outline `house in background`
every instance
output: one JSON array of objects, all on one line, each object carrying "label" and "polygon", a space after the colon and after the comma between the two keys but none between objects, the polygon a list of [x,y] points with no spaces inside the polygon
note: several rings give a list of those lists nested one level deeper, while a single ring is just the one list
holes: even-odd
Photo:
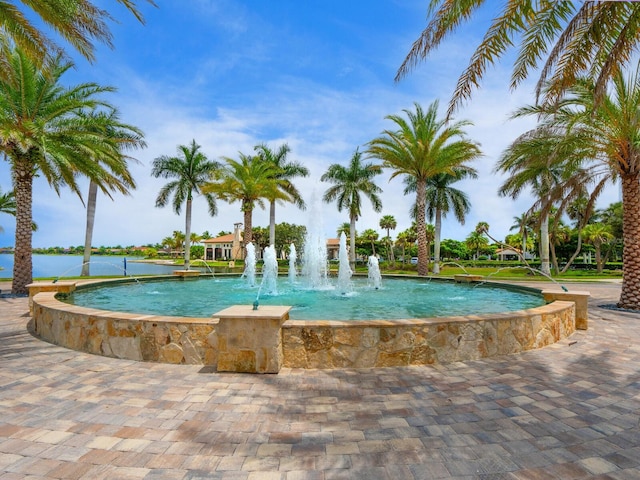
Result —
[{"label": "house in background", "polygon": [[[242,223],[236,223],[234,226],[234,232],[230,234],[224,235],[214,238],[203,240],[201,242],[204,246],[204,260],[209,261],[214,261],[218,260],[223,261],[244,260],[245,256],[245,251],[243,239]],[[327,260],[337,260],[339,255],[339,239],[335,238],[330,238],[326,240],[327,256]],[[262,259],[262,252],[256,248],[256,259]]]},{"label": "house in background", "polygon": [[327,256],[328,260],[337,260],[339,257],[339,242],[340,242],[338,238],[330,238],[326,240],[327,252]]},{"label": "house in background", "polygon": [[217,260],[243,260],[245,253],[243,238],[243,234],[241,230],[242,223],[236,223],[234,226],[234,232],[230,234],[225,235],[215,238],[203,240],[204,248],[204,259],[208,261]]},{"label": "house in background", "polygon": [[[495,251],[495,255],[499,261],[518,260],[522,259],[521,258],[521,250],[513,248],[502,248]],[[533,260],[534,256],[529,252],[525,252],[524,256],[526,260]]]}]

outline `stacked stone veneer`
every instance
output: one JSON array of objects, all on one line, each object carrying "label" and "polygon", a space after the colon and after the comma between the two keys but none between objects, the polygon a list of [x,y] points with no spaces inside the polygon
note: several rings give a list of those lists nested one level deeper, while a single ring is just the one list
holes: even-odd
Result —
[{"label": "stacked stone veneer", "polygon": [[573,302],[558,301],[551,304],[531,309],[501,314],[426,319],[360,322],[326,321],[315,322],[289,321],[283,327],[284,366],[305,368],[378,367],[436,364],[471,360],[498,355],[517,353],[546,346],[568,336],[575,331],[575,308]]},{"label": "stacked stone veneer", "polygon": [[[575,329],[575,303],[568,301],[556,301],[547,305],[531,309],[499,314],[472,315],[461,317],[383,321],[294,321],[275,322],[281,340],[276,347],[282,350],[281,366],[295,368],[358,368],[433,364],[472,360],[490,356],[517,353],[546,346],[569,336]],[[202,364],[233,371],[229,363],[230,356],[225,354],[226,341],[220,338],[219,319],[169,317],[111,312],[74,306],[58,301],[53,291],[34,295],[34,327],[37,334],[47,341],[80,351],[125,359],[182,364]],[[257,352],[263,347],[253,338],[251,348]],[[218,362],[222,350],[224,366]],[[248,371],[242,365],[237,371]],[[273,337],[267,341],[273,345]]]},{"label": "stacked stone veneer", "polygon": [[210,319],[132,314],[79,307],[61,302],[55,298],[56,292],[37,293],[33,298],[33,316],[35,333],[49,342],[79,351],[124,359],[164,363],[216,365],[218,358],[218,342],[216,330],[217,320]]}]

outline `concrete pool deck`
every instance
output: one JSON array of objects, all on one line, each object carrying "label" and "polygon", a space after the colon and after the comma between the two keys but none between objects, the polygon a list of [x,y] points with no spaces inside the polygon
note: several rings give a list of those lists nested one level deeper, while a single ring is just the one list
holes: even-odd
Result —
[{"label": "concrete pool deck", "polygon": [[439,478],[480,479],[640,479],[640,314],[601,309],[597,305],[616,302],[620,287],[619,283],[567,283],[568,288],[590,291],[589,329],[541,350],[480,360],[425,367],[323,370],[282,369],[279,375],[255,375],[211,372],[207,367],[134,362],[85,354],[44,343],[28,333],[28,302],[26,298],[0,298],[0,479],[36,478],[91,479],[421,479]]}]

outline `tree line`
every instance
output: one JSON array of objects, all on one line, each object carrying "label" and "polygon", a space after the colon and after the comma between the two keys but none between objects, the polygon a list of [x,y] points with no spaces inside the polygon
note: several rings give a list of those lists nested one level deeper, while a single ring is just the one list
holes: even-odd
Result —
[{"label": "tree line", "polygon": [[[466,136],[467,119],[454,121],[453,114],[462,101],[470,99],[489,65],[501,58],[509,48],[521,42],[511,81],[514,88],[541,66],[534,104],[516,109],[513,118],[533,116],[538,124],[514,140],[497,161],[495,171],[509,175],[497,191],[505,197],[517,198],[523,191],[533,191],[537,199],[524,216],[535,221],[542,271],[550,272],[563,218],[576,214],[577,246],[571,258],[576,258],[586,240],[604,245],[608,235],[596,233],[595,203],[606,185],[619,180],[622,194],[623,281],[619,307],[640,309],[640,126],[640,69],[628,71],[639,43],[637,23],[640,5],[633,2],[545,2],[533,5],[529,2],[514,2],[496,17],[460,78],[445,117],[439,117],[437,100],[424,109],[418,103],[399,114],[385,117],[393,125],[355,152],[347,165],[333,164],[321,177],[330,184],[323,198],[349,213],[351,255],[355,255],[355,224],[361,215],[363,195],[381,212],[380,189],[373,179],[384,169],[405,181],[406,193],[415,192],[415,213],[419,275],[429,274],[429,257],[426,227],[427,216],[434,221],[434,274],[439,272],[441,220],[451,209],[460,222],[468,208],[438,196],[444,189],[429,183],[441,179],[446,186],[477,173],[469,163],[482,155],[479,145]],[[71,65],[54,45],[21,15],[2,15],[0,90],[0,148],[11,167],[15,205],[16,229],[13,293],[24,293],[32,278],[31,255],[33,176],[42,175],[56,191],[65,184],[82,198],[77,181],[81,175],[91,180],[88,207],[88,238],[93,191],[127,194],[136,185],[127,167],[128,151],[145,146],[142,132],[120,120],[118,109],[105,99],[112,88],[89,83],[64,88],[59,80]],[[240,153],[237,158],[222,158],[222,162],[206,159],[194,139],[190,145],[179,147],[179,155],[154,160],[152,175],[172,180],[160,192],[155,204],[162,208],[172,196],[175,212],[186,206],[185,255],[189,255],[191,202],[194,194],[204,195],[214,215],[217,200],[239,203],[244,216],[245,242],[253,241],[252,208],[269,203],[272,212],[279,200],[304,205],[291,180],[307,174],[302,165],[289,177],[284,164],[289,147],[256,146],[253,154]],[[108,13],[87,1],[55,0],[36,13],[83,55],[92,58],[94,40],[109,44]],[[428,24],[398,72],[398,81],[450,36],[483,2],[434,2],[429,5]],[[476,226],[475,236],[492,238],[487,224]],[[132,0],[121,1],[137,18],[142,19]],[[185,165],[198,165],[198,173],[181,170]],[[523,260],[528,244],[522,229]],[[581,203],[585,207],[573,213],[573,206]]]}]

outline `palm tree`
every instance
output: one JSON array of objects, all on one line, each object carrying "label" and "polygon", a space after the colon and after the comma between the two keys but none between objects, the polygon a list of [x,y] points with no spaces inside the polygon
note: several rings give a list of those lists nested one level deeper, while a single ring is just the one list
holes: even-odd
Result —
[{"label": "palm tree", "polygon": [[599,275],[603,272],[604,263],[602,260],[601,249],[602,245],[607,243],[613,239],[614,237],[608,226],[602,223],[593,223],[585,226],[582,232],[585,243],[588,243],[594,246],[596,259],[597,271]]},{"label": "palm tree", "polygon": [[[506,3],[503,11],[494,19],[459,80],[449,107],[449,116],[466,99],[470,98],[472,89],[479,86],[487,67],[505,55],[509,48],[520,43],[511,78],[511,88],[515,88],[533,72],[541,71],[536,92],[540,96],[545,84],[550,83],[545,95],[551,102],[559,98],[585,73],[595,81],[595,90],[599,97],[605,93],[607,82],[633,61],[640,42],[640,4],[633,2],[543,2],[513,1]],[[430,2],[427,26],[413,45],[397,74],[396,81],[405,76],[418,61],[424,59],[450,34],[465,22],[475,17],[473,12],[487,2],[482,0],[434,1]]]},{"label": "palm tree", "polygon": [[350,241],[350,259],[351,269],[355,272],[355,257],[356,223],[362,212],[362,194],[368,198],[376,212],[381,212],[382,204],[378,195],[382,190],[373,181],[374,177],[382,173],[381,168],[376,164],[362,162],[362,154],[356,149],[347,168],[339,164],[332,164],[322,176],[321,181],[334,184],[326,190],[323,197],[324,202],[329,203],[336,200],[339,213],[344,209],[349,211],[350,225],[349,235]]},{"label": "palm tree", "polygon": [[[435,175],[427,179],[426,192],[426,214],[429,221],[435,221],[434,256],[433,274],[440,274],[439,266],[442,220],[452,209],[456,219],[464,226],[465,216],[470,210],[470,204],[467,194],[450,185],[466,178],[477,178],[477,171],[469,166],[463,168],[453,168],[454,174],[443,173]],[[414,177],[405,177],[405,194],[416,192],[417,184]],[[412,208],[414,217],[417,213],[415,203]]]},{"label": "palm tree", "polygon": [[60,86],[60,78],[73,64],[62,62],[60,56],[49,60],[39,69],[21,50],[15,49],[0,79],[0,149],[11,166],[16,205],[16,234],[12,293],[17,294],[27,294],[26,285],[32,282],[32,205],[34,176],[39,172],[57,192],[64,184],[81,197],[77,181],[77,175],[84,175],[97,184],[105,193],[116,190],[125,193],[130,186],[123,179],[130,178],[126,162],[117,145],[96,123],[95,116],[84,114],[100,107],[110,110],[115,109],[98,95],[114,90],[91,83],[68,87]]},{"label": "palm tree", "polygon": [[375,246],[375,242],[378,240],[379,236],[378,232],[372,229],[366,229],[361,235],[361,239],[370,243],[372,248],[372,255],[376,256]]},{"label": "palm tree", "polygon": [[[5,213],[11,215],[15,217],[16,213],[16,208],[15,197],[13,191],[8,191],[10,192],[3,193],[0,187],[0,213]],[[0,233],[4,231],[0,224]]]},{"label": "palm tree", "polygon": [[180,252],[183,251],[185,239],[185,235],[182,231],[174,230],[171,237],[168,237],[168,242],[167,244],[171,250],[171,253],[174,258],[178,257]]},{"label": "palm tree", "polygon": [[399,234],[399,239],[402,235],[403,242],[401,245],[403,249],[403,267],[405,263],[405,250],[406,246],[411,246],[415,245],[418,237],[416,229],[416,223],[413,221],[411,227],[405,230]]},{"label": "palm tree", "polygon": [[[301,164],[293,161],[287,162],[287,156],[290,151],[289,147],[285,142],[275,152],[263,144],[254,147],[258,155],[263,161],[270,162],[275,167],[276,171],[275,176],[278,181],[279,188],[287,194],[295,205],[302,210],[306,209],[305,203],[297,188],[290,181],[296,177],[307,177],[309,173],[308,169]],[[270,199],[270,213],[269,244],[275,246],[275,214],[276,198]]]},{"label": "palm tree", "polygon": [[572,197],[567,192],[575,192],[574,197],[585,191],[587,185],[594,184],[588,201],[593,205],[607,183],[619,180],[622,188],[624,246],[623,251],[623,280],[619,306],[623,308],[640,310],[640,244],[640,219],[635,213],[640,210],[640,116],[637,111],[640,100],[640,67],[627,78],[621,73],[615,75],[610,89],[598,99],[597,85],[592,81],[587,80],[576,83],[554,109],[545,105],[520,109],[515,115],[536,115],[540,120],[538,130],[552,133],[556,140],[549,156],[552,167],[561,169],[562,179],[550,194],[567,202]]},{"label": "palm tree", "polygon": [[350,222],[343,222],[337,229],[336,234],[337,232],[337,235],[338,239],[342,233],[345,233],[345,236],[349,237],[350,233]]},{"label": "palm tree", "polygon": [[393,263],[395,260],[389,231],[393,230],[397,227],[397,223],[395,218],[391,215],[384,215],[380,220],[379,224],[380,228],[385,229],[387,233],[386,237],[386,241],[388,253],[389,261]]},{"label": "palm tree", "polygon": [[[494,171],[508,174],[508,178],[499,188],[498,193],[502,196],[509,196],[515,200],[526,188],[530,188],[536,196],[537,201],[527,213],[531,215],[537,211],[538,215],[538,226],[540,230],[539,244],[541,265],[540,269],[545,275],[550,275],[549,227],[549,212],[556,201],[560,200],[558,196],[553,194],[554,189],[562,182],[563,168],[554,161],[559,143],[563,141],[561,137],[544,128],[537,128],[522,135],[511,144],[502,154],[496,165]],[[565,200],[573,198],[572,194],[567,196]]]},{"label": "palm tree", "polygon": [[416,111],[404,110],[409,121],[398,115],[390,115],[385,118],[393,121],[399,129],[395,131],[385,130],[381,136],[369,142],[368,154],[381,160],[383,167],[393,169],[391,179],[399,175],[414,177],[416,181],[416,199],[418,243],[418,275],[428,274],[428,254],[425,234],[426,202],[426,186],[429,178],[442,173],[453,174],[455,169],[471,169],[466,163],[482,155],[477,144],[467,139],[463,129],[470,122],[462,121],[449,124],[444,120],[437,120],[438,101],[431,103],[426,113],[418,103],[414,104]]},{"label": "palm tree", "polygon": [[[146,144],[143,139],[144,135],[141,130],[134,126],[125,124],[121,122],[117,111],[113,110],[109,112],[103,112],[92,113],[93,119],[98,127],[116,143],[120,151],[131,149],[144,148]],[[98,186],[94,181],[90,180],[89,185],[89,191],[87,201],[87,215],[83,261],[81,272],[81,276],[90,276],[90,258],[97,200]],[[135,183],[126,170],[125,175],[119,180],[130,189],[135,188]],[[133,159],[123,155],[123,159]],[[94,160],[100,163],[101,159],[97,158]]]},{"label": "palm tree", "polygon": [[487,246],[489,242],[487,238],[480,232],[476,229],[469,234],[465,240],[466,246],[471,250],[475,250],[475,261],[479,258],[480,253],[480,249],[481,249]]},{"label": "palm tree", "polygon": [[202,190],[217,196],[224,201],[231,203],[237,201],[241,203],[241,210],[244,215],[244,229],[243,240],[245,246],[252,242],[253,231],[252,220],[252,214],[256,204],[264,208],[264,199],[291,201],[291,196],[283,191],[283,181],[277,180],[277,175],[280,173],[272,163],[263,161],[259,156],[251,156],[240,153],[238,161],[227,157],[222,157],[226,164],[214,177],[214,181],[207,184]]},{"label": "palm tree", "polygon": [[428,259],[432,258],[431,257],[431,244],[434,242],[436,234],[435,226],[431,223],[427,223],[426,225],[425,223],[425,236],[427,245],[427,249]]},{"label": "palm tree", "polygon": [[401,248],[402,250],[402,264],[404,268],[405,263],[406,251],[406,247],[409,243],[408,239],[407,234],[406,232],[400,232],[397,237],[396,240],[395,245]]},{"label": "palm tree", "polygon": [[526,262],[527,248],[527,244],[528,246],[530,236],[532,232],[533,220],[532,216],[527,211],[519,216],[513,216],[514,224],[510,227],[509,231],[517,230],[519,235],[521,236],[522,244],[522,257]]},{"label": "palm tree", "polygon": [[217,212],[215,197],[211,194],[203,192],[203,186],[207,184],[212,176],[216,174],[221,167],[219,162],[207,159],[206,155],[200,151],[201,146],[193,139],[191,145],[178,145],[178,156],[170,156],[164,155],[154,159],[151,174],[156,178],[173,179],[162,188],[156,199],[156,207],[165,207],[173,193],[173,200],[172,204],[175,213],[179,216],[183,204],[186,204],[184,263],[185,270],[189,270],[190,262],[191,222],[193,195],[202,193],[208,205],[208,211],[211,216],[215,216]]},{"label": "palm tree", "polygon": [[179,231],[174,231],[172,236],[168,236],[162,239],[161,246],[169,250],[169,254],[173,257],[175,256],[175,252],[181,251],[184,239],[184,234]]},{"label": "palm tree", "polygon": [[[3,32],[4,55],[8,43],[16,44],[32,61],[41,66],[51,51],[58,52],[60,48],[30,20],[35,12],[41,22],[53,30],[89,61],[94,61],[94,40],[112,47],[112,36],[107,23],[113,17],[105,10],[95,5],[88,0],[48,0],[44,2],[23,1],[21,3],[33,10],[26,15],[12,2],[0,2],[0,27]],[[134,0],[116,0],[127,9],[143,24],[144,19]],[[3,59],[0,53],[0,63],[5,63],[10,55]],[[145,0],[150,4],[155,6],[154,0]]]}]

